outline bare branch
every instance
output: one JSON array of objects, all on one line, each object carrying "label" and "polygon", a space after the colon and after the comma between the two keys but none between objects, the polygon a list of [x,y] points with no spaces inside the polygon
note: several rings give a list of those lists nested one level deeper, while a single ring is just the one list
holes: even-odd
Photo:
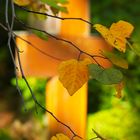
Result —
[{"label": "bare branch", "polygon": [[49,33],[43,30],[32,27],[27,25],[22,21],[16,17],[14,18],[27,29],[35,30],[38,31],[42,32],[51,37],[59,41],[61,41],[67,43],[79,51],[79,54],[77,58],[78,59],[79,59],[79,55],[81,55],[82,53],[90,57],[94,60],[94,62],[100,66],[101,66],[96,59],[98,57],[104,59],[109,59],[105,57],[100,55],[94,55],[90,54],[85,51],[82,50],[72,42],[68,40],[61,38],[60,38]]},{"label": "bare branch", "polygon": [[70,18],[64,17],[60,17],[55,15],[51,15],[46,13],[39,12],[27,9],[24,7],[16,5],[16,6],[25,11],[31,13],[40,15],[44,15],[50,17],[62,20],[77,20],[82,21],[92,26],[95,25],[89,21],[82,18],[78,18],[68,17]]},{"label": "bare branch", "polygon": [[[20,58],[20,54],[19,54],[20,52],[16,44],[16,42],[14,38],[14,34],[15,35],[12,30],[13,30],[14,22],[15,16],[13,8],[15,8],[11,5],[12,6],[12,19],[11,26],[8,19],[8,6],[9,2],[10,1],[6,0],[5,9],[6,23],[7,27],[5,26],[1,23],[0,24],[1,27],[8,32],[8,45],[11,57],[14,65],[16,78],[16,86],[18,91],[21,97],[22,95],[22,93],[18,84],[18,80],[16,70],[17,70],[17,66],[15,62],[14,56],[12,52],[11,45],[11,40],[13,40],[15,44],[16,48],[15,46],[15,50],[17,54],[17,60],[19,65],[19,69],[23,79],[25,82],[30,92],[35,103],[35,107],[37,105],[45,111],[49,113],[56,121],[66,127],[73,135],[74,136],[78,136],[76,137],[82,138],[76,134],[70,127],[70,126],[67,125],[59,120],[52,112],[48,110],[39,103],[36,98],[26,78],[23,71]],[[12,4],[13,4],[13,1],[11,0],[11,4]]]},{"label": "bare branch", "polygon": [[53,56],[43,51],[34,45],[30,42],[19,36],[15,34],[16,37],[24,41],[25,42],[38,51],[42,54],[56,60],[61,61],[65,61],[63,59]]},{"label": "bare branch", "polygon": [[[11,0],[12,16],[11,24],[9,23],[9,19],[8,10],[9,0],[6,0],[5,8],[6,26],[1,23],[0,24],[1,27],[8,32],[8,46],[12,60],[12,61],[14,65],[16,80],[16,85],[18,92],[22,98],[23,99],[23,103],[24,105],[24,100],[22,96],[22,93],[19,86],[18,81],[17,70],[19,70],[23,79],[27,86],[29,90],[33,100],[35,104],[36,110],[37,112],[37,105],[42,109],[48,113],[59,123],[67,128],[73,135],[73,137],[71,138],[78,137],[82,139],[82,138],[71,129],[71,127],[59,120],[52,112],[48,110],[43,106],[39,103],[34,94],[31,87],[30,86],[23,71],[21,62],[20,53],[21,52],[17,46],[16,42],[14,37],[17,37],[21,39],[37,50],[41,53],[52,58],[60,61],[61,59],[58,58],[46,53],[35,46],[30,42],[21,37],[16,35],[13,31],[13,30],[15,19],[26,28],[29,29],[36,30],[42,32],[51,37],[59,41],[62,41],[69,44],[75,48],[79,51],[78,59],[80,59],[81,54],[85,54],[92,58],[98,65],[101,65],[97,62],[96,57],[104,58],[102,59],[108,59],[104,57],[97,55],[92,55],[82,50],[78,47],[72,42],[68,40],[55,36],[43,30],[37,29],[29,26],[16,17],[14,4],[13,1],[14,0]],[[30,13],[45,15],[50,17],[55,18],[62,20],[79,20],[84,22],[92,26],[93,26],[93,23],[90,22],[81,18],[64,18],[56,16],[38,12],[29,10],[25,8],[18,6],[16,6],[28,12],[32,12]],[[14,55],[11,48],[11,42],[12,40],[15,44],[15,50],[17,55],[18,69],[17,67],[17,63],[16,65]],[[94,132],[97,136],[99,138],[102,140],[107,140],[103,138],[97,133],[97,132],[93,130]]]}]

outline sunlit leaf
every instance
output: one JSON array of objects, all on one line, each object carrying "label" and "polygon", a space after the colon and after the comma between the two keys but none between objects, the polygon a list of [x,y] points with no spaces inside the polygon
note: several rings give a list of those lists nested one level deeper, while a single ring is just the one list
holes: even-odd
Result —
[{"label": "sunlit leaf", "polygon": [[25,6],[29,5],[32,1],[33,0],[14,0],[14,3],[20,6]]},{"label": "sunlit leaf", "polygon": [[114,84],[116,84],[121,82],[123,78],[123,76],[121,72],[121,71],[118,70],[114,68],[110,68],[104,69],[96,64],[91,64],[87,67],[89,67],[89,73],[91,78],[95,79],[103,84],[109,85]]},{"label": "sunlit leaf", "polygon": [[122,82],[118,83],[120,84],[115,85],[116,92],[115,96],[118,98],[121,98],[122,96],[122,91],[124,87],[124,83]]},{"label": "sunlit leaf", "polygon": [[51,140],[69,140],[71,139],[62,133],[58,133],[57,135],[56,133],[56,136],[51,137]]},{"label": "sunlit leaf", "polygon": [[59,66],[58,73],[59,71],[59,79],[63,85],[67,90],[70,95],[72,95],[84,85],[88,80],[88,69],[87,65],[90,63],[90,59],[88,62],[87,59],[86,59],[82,61],[78,61],[74,59],[73,59],[66,61],[62,62]]},{"label": "sunlit leaf", "polygon": [[48,36],[43,32],[35,30],[31,31],[38,36],[40,38],[44,40],[48,40]]},{"label": "sunlit leaf", "polygon": [[119,56],[114,53],[109,52],[105,51],[103,51],[102,54],[107,58],[115,65],[125,69],[128,69],[128,62],[120,56]]},{"label": "sunlit leaf", "polygon": [[117,49],[122,52],[125,52],[126,50],[126,39],[129,38],[134,28],[133,25],[125,21],[119,20],[121,21],[116,22],[118,23],[113,23],[109,29],[106,27],[100,24],[95,24],[94,27],[103,37],[109,44]]}]

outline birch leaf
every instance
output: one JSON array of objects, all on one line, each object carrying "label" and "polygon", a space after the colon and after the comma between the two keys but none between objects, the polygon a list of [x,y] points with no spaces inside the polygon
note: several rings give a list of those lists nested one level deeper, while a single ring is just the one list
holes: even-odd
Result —
[{"label": "birch leaf", "polygon": [[107,85],[116,84],[121,82],[123,78],[123,76],[121,72],[121,71],[118,70],[114,68],[110,68],[104,69],[96,64],[90,64],[89,67],[89,73],[91,77],[91,78],[95,79],[101,83]]},{"label": "birch leaf", "polygon": [[57,135],[56,133],[56,136],[51,137],[51,140],[70,140],[69,137],[68,137],[62,133],[58,133]]},{"label": "birch leaf", "polygon": [[126,38],[129,38],[131,34],[132,33],[134,28],[133,25],[125,21],[119,20],[121,21],[116,22],[118,23],[113,23],[109,29],[106,27],[100,24],[95,24],[94,27],[102,36],[109,44],[117,49],[122,52],[125,52],[126,50]]},{"label": "birch leaf", "polygon": [[[71,139],[62,133],[58,133],[57,135],[56,133],[56,136],[51,137],[51,140],[71,140]],[[77,136],[72,138],[74,139],[72,140],[81,140],[83,139],[79,138]]]},{"label": "birch leaf", "polygon": [[87,59],[85,59],[82,61],[78,61],[75,59],[70,59],[72,60],[65,61],[60,64],[58,70],[59,75],[59,79],[63,85],[67,90],[70,95],[72,95],[84,85],[88,80],[88,69],[87,65],[92,61],[89,60],[88,62]]}]

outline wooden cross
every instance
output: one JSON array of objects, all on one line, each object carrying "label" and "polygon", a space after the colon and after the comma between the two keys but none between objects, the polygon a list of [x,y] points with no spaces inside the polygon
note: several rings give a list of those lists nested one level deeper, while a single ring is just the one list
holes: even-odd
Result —
[{"label": "wooden cross", "polygon": [[[47,109],[51,111],[57,118],[71,127],[75,133],[84,138],[86,134],[86,127],[87,105],[87,98],[88,94],[87,89],[87,84],[86,84],[72,96],[69,96],[66,90],[59,81],[57,75],[57,70],[58,66],[61,61],[59,61],[48,56],[44,55],[22,40],[17,37],[17,43],[19,48],[25,52],[20,54],[23,70],[26,76],[43,77],[47,78],[48,76],[53,78],[47,83],[46,88],[46,105]],[[60,38],[64,38],[72,42],[81,49],[91,54],[99,54],[100,50],[106,48],[108,45],[101,39],[97,37],[90,36],[90,26],[82,21],[70,20],[61,21],[61,25],[59,34],[57,36]],[[55,57],[65,60],[73,58],[78,58],[79,52],[69,44],[59,41],[49,37],[48,41],[45,41],[32,34],[27,33],[23,33],[19,35],[25,39],[31,42],[34,46],[47,53]],[[69,14],[61,14],[62,17],[77,17],[89,20],[89,0],[69,0],[68,8]],[[55,133],[61,132],[67,134],[68,136],[72,136],[72,133],[68,129],[57,122],[52,116],[48,115],[48,126],[49,124],[50,135],[55,135]],[[97,61],[102,65],[107,66],[108,62],[101,58],[97,58]]]}]

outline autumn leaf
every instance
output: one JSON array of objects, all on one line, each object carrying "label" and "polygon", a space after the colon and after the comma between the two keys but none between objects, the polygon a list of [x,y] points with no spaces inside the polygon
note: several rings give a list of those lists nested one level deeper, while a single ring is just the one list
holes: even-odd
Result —
[{"label": "autumn leaf", "polygon": [[115,97],[120,98],[122,97],[122,90],[124,87],[124,83],[122,82],[118,83],[120,84],[115,85],[116,92]]},{"label": "autumn leaf", "polygon": [[109,29],[106,27],[100,24],[95,24],[94,27],[103,37],[109,44],[117,49],[122,52],[125,52],[126,50],[126,45],[127,41],[126,39],[130,37],[131,33],[132,33],[134,28],[133,25],[125,21],[119,20],[121,21],[116,22],[118,23],[113,23]]},{"label": "autumn leaf", "polygon": [[73,59],[66,61],[62,62],[59,66],[58,71],[59,75],[59,79],[63,85],[67,90],[70,95],[72,95],[84,85],[88,80],[88,69],[87,65],[90,63],[93,63],[88,59],[87,58],[82,61],[79,61],[75,59]]},{"label": "autumn leaf", "polygon": [[[58,134],[55,135],[57,136],[53,136],[52,135],[51,140],[71,140],[71,139],[62,133],[58,133]],[[73,140],[82,140],[82,139],[77,137],[73,137]]]},{"label": "autumn leaf", "polygon": [[32,1],[33,0],[14,0],[14,3],[20,6],[25,6],[29,5]]},{"label": "autumn leaf", "polygon": [[58,133],[57,135],[56,133],[56,136],[51,137],[51,140],[70,140],[69,137],[68,137],[62,133]]}]

